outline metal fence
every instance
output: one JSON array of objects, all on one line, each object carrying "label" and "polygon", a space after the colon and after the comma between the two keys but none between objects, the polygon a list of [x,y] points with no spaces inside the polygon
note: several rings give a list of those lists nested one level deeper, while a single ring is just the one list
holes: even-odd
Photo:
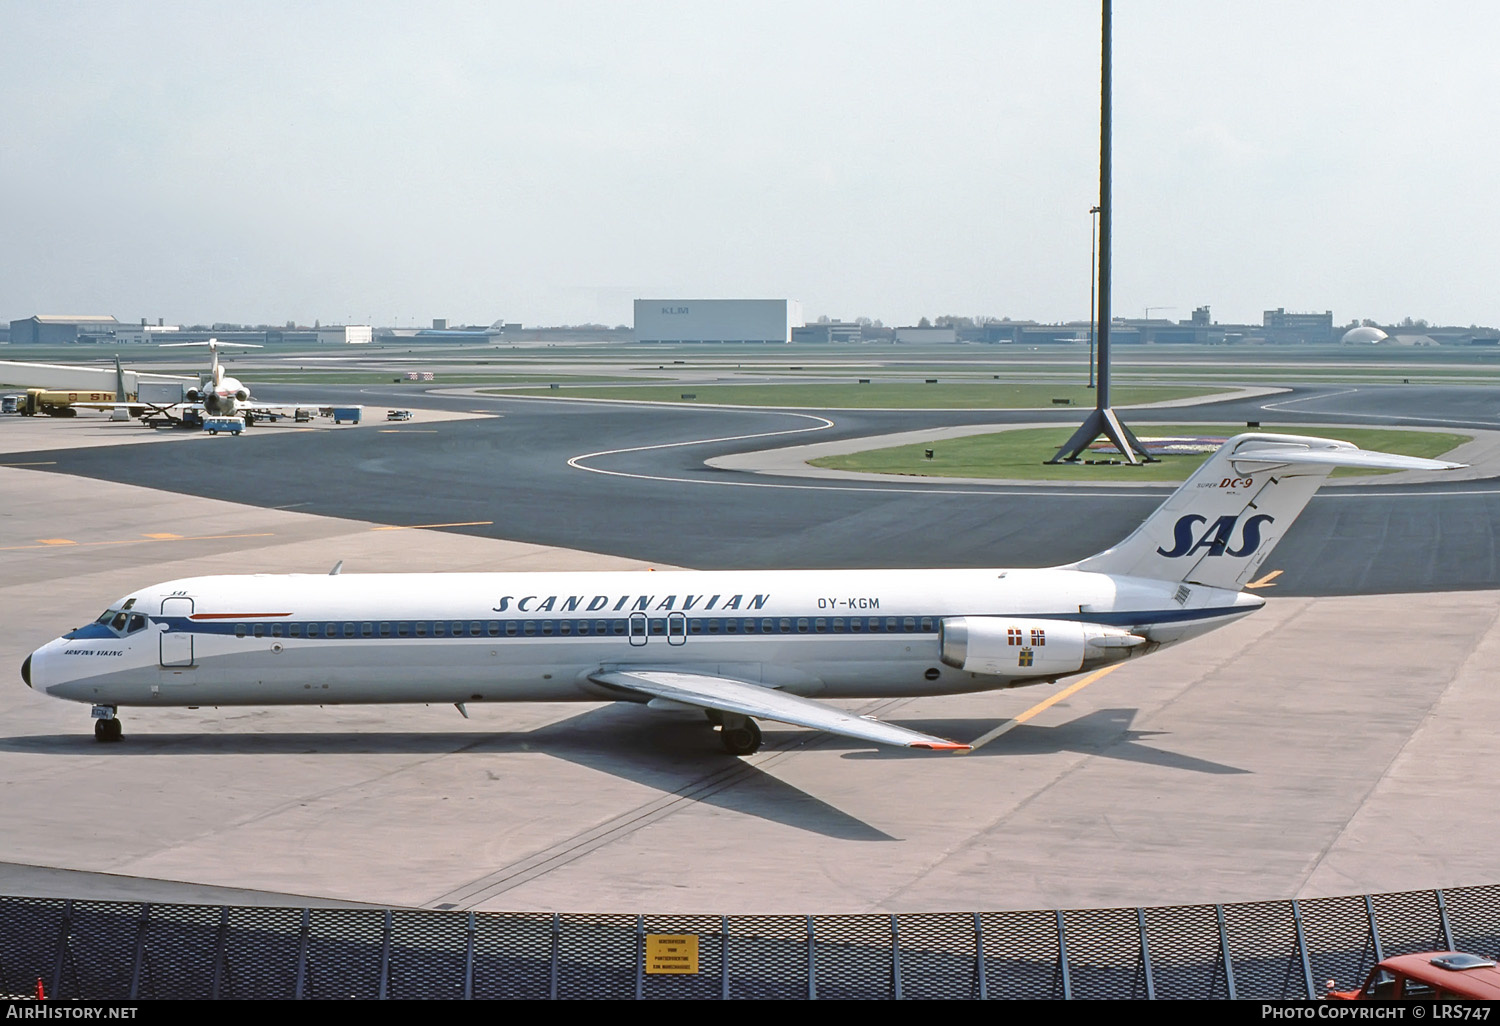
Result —
[{"label": "metal fence", "polygon": [[761,998],[964,999],[1303,999],[1320,995],[1327,980],[1354,987],[1377,960],[1395,954],[1440,948],[1500,953],[1500,885],[1280,902],[1067,911],[800,916],[615,915],[209,906],[0,897],[0,996],[34,996],[39,984],[52,999],[301,999],[316,998],[585,999]]}]

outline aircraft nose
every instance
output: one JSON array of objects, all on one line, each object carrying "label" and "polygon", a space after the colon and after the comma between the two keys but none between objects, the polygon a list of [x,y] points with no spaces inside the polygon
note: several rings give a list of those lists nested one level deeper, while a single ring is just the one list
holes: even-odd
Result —
[{"label": "aircraft nose", "polygon": [[32,686],[30,670],[32,659],[29,654],[23,662],[21,668],[21,677],[28,687]]}]

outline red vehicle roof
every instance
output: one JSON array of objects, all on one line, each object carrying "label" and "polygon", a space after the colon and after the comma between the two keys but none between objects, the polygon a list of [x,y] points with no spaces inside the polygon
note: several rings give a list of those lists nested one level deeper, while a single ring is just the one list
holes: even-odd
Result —
[{"label": "red vehicle roof", "polygon": [[[1471,968],[1450,968],[1434,964],[1434,960],[1460,953],[1441,951],[1433,951],[1390,957],[1379,963],[1372,972],[1384,969],[1403,977],[1424,983],[1452,995],[1483,1000],[1500,1000],[1500,967],[1491,962]],[[1341,992],[1337,996],[1351,998],[1362,996],[1363,986],[1359,991]]]}]

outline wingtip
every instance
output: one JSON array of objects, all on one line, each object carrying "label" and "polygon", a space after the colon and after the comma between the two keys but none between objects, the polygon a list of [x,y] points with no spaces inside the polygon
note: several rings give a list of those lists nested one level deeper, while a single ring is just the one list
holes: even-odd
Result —
[{"label": "wingtip", "polygon": [[943,742],[913,742],[907,747],[938,751],[951,751],[966,752],[972,750],[972,746],[968,744],[942,741]]}]

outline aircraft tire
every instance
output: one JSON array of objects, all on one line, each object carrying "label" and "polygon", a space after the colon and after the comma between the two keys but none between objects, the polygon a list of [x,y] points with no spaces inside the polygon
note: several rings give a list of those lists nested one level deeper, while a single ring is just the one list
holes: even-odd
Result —
[{"label": "aircraft tire", "polygon": [[742,725],[721,728],[721,740],[729,754],[738,756],[751,755],[758,751],[762,743],[762,731],[751,719],[745,719]]},{"label": "aircraft tire", "polygon": [[102,743],[119,742],[122,737],[122,728],[121,721],[117,718],[95,720],[95,740]]}]

